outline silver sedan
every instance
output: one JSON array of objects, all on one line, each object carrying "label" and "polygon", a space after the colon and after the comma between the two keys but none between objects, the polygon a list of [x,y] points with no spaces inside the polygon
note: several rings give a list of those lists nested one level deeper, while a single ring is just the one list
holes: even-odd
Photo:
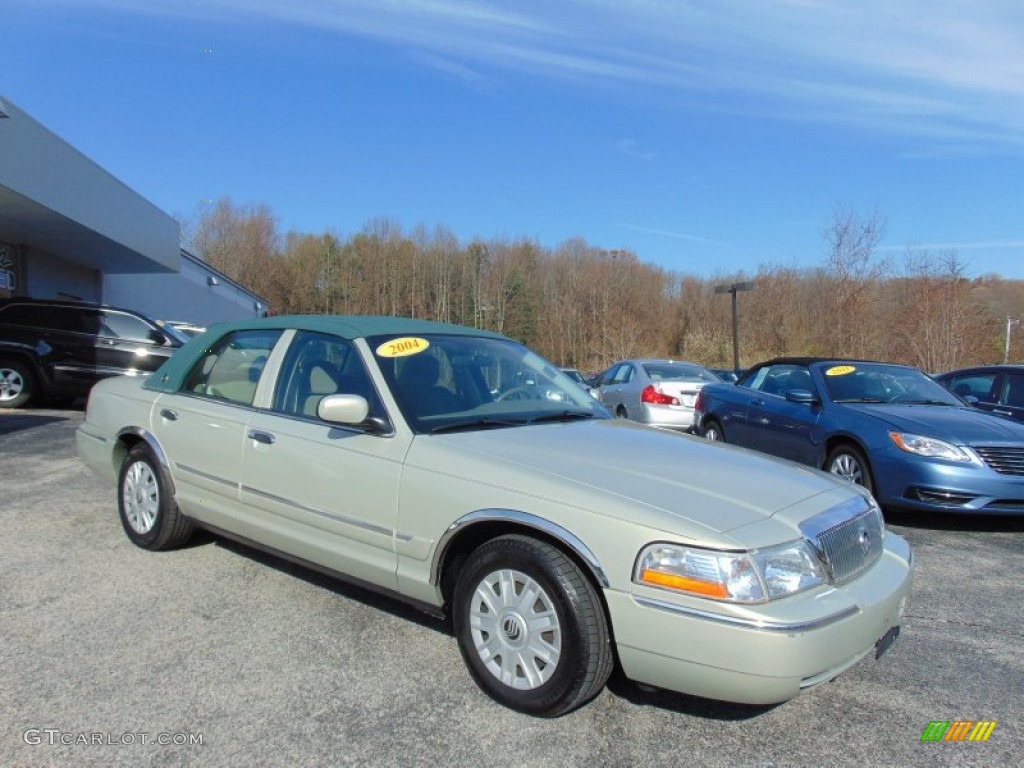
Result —
[{"label": "silver sedan", "polygon": [[723,381],[708,369],[691,362],[661,359],[632,359],[615,363],[601,375],[598,384],[601,402],[619,418],[626,418],[653,426],[691,432],[694,423],[694,404],[697,393],[707,384]]}]

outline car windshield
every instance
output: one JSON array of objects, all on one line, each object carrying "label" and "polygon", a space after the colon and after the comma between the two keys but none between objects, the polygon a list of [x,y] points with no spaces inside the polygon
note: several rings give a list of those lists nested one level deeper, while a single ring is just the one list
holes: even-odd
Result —
[{"label": "car windshield", "polygon": [[962,402],[936,382],[917,369],[887,364],[854,362],[848,363],[837,362],[826,364],[822,370],[829,396],[832,401],[839,403],[888,403],[963,406]]},{"label": "car windshield", "polygon": [[409,425],[418,433],[437,433],[611,417],[604,407],[558,368],[518,343],[498,338],[433,334],[414,337],[379,336],[366,339],[377,364]]},{"label": "car windshield", "polygon": [[693,380],[709,382],[721,381],[717,376],[701,366],[691,364],[674,362],[665,362],[663,363],[644,363],[643,367],[649,378],[654,381],[667,380]]}]

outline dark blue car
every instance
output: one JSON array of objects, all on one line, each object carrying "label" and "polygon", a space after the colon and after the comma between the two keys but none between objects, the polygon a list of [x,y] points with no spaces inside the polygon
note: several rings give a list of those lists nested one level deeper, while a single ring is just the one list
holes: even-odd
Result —
[{"label": "dark blue car", "polygon": [[868,488],[882,505],[928,511],[1024,514],[1024,425],[974,409],[914,367],[867,361],[812,358],[778,358],[752,367],[736,385],[714,384],[703,387],[696,404],[696,432],[704,437],[758,450],[838,474]]}]

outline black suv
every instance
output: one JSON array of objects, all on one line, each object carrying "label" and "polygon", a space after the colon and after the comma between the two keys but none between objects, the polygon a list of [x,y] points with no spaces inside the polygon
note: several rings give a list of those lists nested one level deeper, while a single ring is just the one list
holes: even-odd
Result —
[{"label": "black suv", "polygon": [[138,312],[95,304],[68,301],[14,298],[0,300],[0,408],[23,407],[36,398],[57,398],[69,400],[87,395],[93,384],[100,379],[121,374],[140,374],[154,371],[179,347],[188,340],[172,328],[160,325]]}]

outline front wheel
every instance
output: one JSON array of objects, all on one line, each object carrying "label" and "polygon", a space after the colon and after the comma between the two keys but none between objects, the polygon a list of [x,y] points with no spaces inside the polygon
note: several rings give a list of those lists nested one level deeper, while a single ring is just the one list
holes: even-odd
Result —
[{"label": "front wheel", "polygon": [[146,445],[140,444],[131,449],[123,462],[119,477],[119,513],[124,530],[130,540],[139,547],[150,550],[169,549],[183,544],[191,536],[193,525],[180,511],[170,492],[170,483],[165,470]]},{"label": "front wheel", "polygon": [[873,494],[873,485],[867,460],[861,451],[852,445],[841,445],[834,449],[827,458],[824,469],[851,482],[864,487]]},{"label": "front wheel", "polygon": [[570,558],[550,544],[522,535],[506,535],[487,542],[472,553],[459,574],[453,600],[453,625],[462,655],[477,684],[494,700],[517,711],[538,716],[555,717],[580,706],[601,692],[612,670],[613,658],[609,629],[603,606],[592,584]]},{"label": "front wheel", "polygon": [[35,379],[30,368],[18,360],[2,360],[0,364],[0,408],[19,408],[28,405],[35,393]]}]

